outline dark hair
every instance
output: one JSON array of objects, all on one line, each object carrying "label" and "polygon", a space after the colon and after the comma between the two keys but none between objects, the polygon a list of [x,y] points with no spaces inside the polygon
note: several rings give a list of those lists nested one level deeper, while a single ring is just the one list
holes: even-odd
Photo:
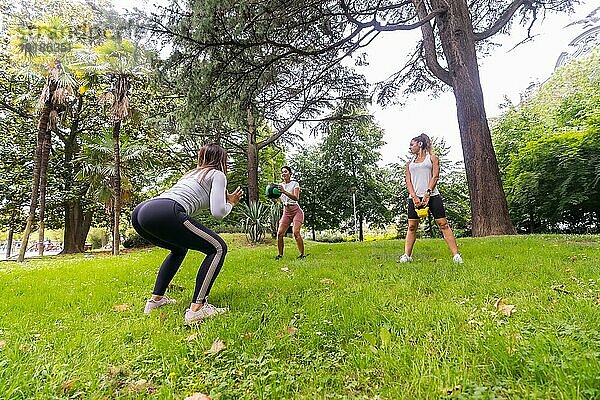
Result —
[{"label": "dark hair", "polygon": [[282,169],[280,170],[287,169],[290,174],[292,174],[292,169],[288,166],[286,165],[280,168]]},{"label": "dark hair", "polygon": [[423,133],[418,136],[413,138],[412,141],[417,142],[415,143],[420,143],[420,148],[429,152],[430,154],[433,151],[431,139],[430,140],[429,136],[424,133]]},{"label": "dark hair", "polygon": [[198,156],[197,167],[193,170],[188,172],[185,176],[192,174],[197,174],[202,171],[199,176],[201,180],[210,170],[215,169],[221,171],[225,174],[227,174],[227,151],[218,144],[213,143],[205,145],[198,150]]}]

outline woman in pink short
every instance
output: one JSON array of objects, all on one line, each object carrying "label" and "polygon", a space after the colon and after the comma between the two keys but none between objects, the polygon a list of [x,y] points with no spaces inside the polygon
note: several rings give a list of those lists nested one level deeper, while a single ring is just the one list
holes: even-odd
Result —
[{"label": "woman in pink short", "polygon": [[282,194],[280,198],[283,205],[283,214],[279,224],[277,235],[278,250],[278,254],[275,259],[277,260],[283,257],[284,243],[283,239],[287,230],[292,223],[293,225],[292,230],[294,238],[296,241],[299,252],[299,259],[305,258],[303,239],[299,232],[304,221],[304,215],[303,211],[298,204],[300,187],[297,181],[291,180],[292,169],[288,166],[281,167],[281,175],[283,182],[277,186]]}]

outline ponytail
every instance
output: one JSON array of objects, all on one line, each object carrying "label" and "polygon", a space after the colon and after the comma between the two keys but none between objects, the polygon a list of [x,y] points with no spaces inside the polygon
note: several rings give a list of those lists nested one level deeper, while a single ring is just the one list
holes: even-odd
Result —
[{"label": "ponytail", "polygon": [[424,133],[423,133],[418,136],[413,138],[412,141],[416,142],[420,144],[420,148],[426,151],[431,155],[433,155],[433,149],[432,142],[429,136]]}]

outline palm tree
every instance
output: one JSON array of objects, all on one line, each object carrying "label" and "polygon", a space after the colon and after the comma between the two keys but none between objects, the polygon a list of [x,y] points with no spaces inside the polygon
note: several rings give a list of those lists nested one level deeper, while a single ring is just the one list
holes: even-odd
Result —
[{"label": "palm tree", "polygon": [[[131,141],[125,141],[118,146],[120,154],[115,157],[114,134],[107,131],[104,135],[84,138],[81,156],[78,161],[82,162],[82,169],[76,177],[90,184],[89,189],[90,193],[103,204],[111,216],[115,216],[114,185],[117,174],[120,185],[119,199],[123,203],[127,203],[131,200],[134,189],[132,182],[133,175],[137,169],[144,168],[149,161],[145,156],[149,152],[145,146]],[[111,232],[115,232],[115,219],[111,218]],[[115,158],[120,160],[118,167],[114,162]],[[115,247],[114,236],[113,238],[113,248]]]},{"label": "palm tree", "polygon": [[80,52],[80,57],[88,64],[82,68],[88,72],[90,81],[95,81],[103,86],[99,99],[100,103],[108,105],[107,113],[112,127],[113,158],[115,172],[111,177],[112,207],[113,211],[112,220],[113,255],[119,255],[120,244],[119,223],[122,204],[122,186],[120,170],[121,166],[120,152],[120,133],[122,124],[131,114],[129,98],[133,83],[148,77],[149,70],[146,66],[146,53],[140,48],[128,40],[108,38],[104,44],[95,47],[91,53]]},{"label": "palm tree", "polygon": [[[23,73],[29,76],[43,76],[45,83],[38,101],[39,117],[37,127],[38,132],[36,146],[31,197],[27,220],[19,255],[18,262],[23,261],[35,220],[35,216],[39,198],[39,234],[38,243],[44,243],[44,220],[46,195],[47,169],[51,145],[51,131],[57,127],[62,106],[73,100],[73,88],[76,83],[62,63],[61,58],[67,56],[69,46],[56,46],[68,41],[70,37],[68,25],[58,17],[50,17],[41,20],[35,21],[28,27],[15,27],[11,33],[11,45],[14,50],[13,57],[20,64],[19,68],[23,68]],[[39,246],[39,254],[43,255],[43,246]],[[60,49],[56,52],[49,52],[48,49]],[[44,46],[52,43],[55,46]]]}]

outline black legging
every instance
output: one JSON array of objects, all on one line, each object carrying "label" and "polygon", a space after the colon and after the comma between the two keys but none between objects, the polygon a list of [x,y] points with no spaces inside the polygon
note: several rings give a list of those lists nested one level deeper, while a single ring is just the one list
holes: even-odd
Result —
[{"label": "black legging", "polygon": [[201,251],[207,255],[203,261],[197,275],[196,285],[192,302],[197,303],[204,303],[221,268],[227,251],[227,246],[221,237],[186,214],[184,208],[173,200],[162,198],[155,198],[139,204],[132,213],[132,223],[134,228],[143,238],[156,245],[171,251],[162,264],[158,274],[153,292],[154,295],[164,295],[167,288],[184,259],[188,249]]}]

